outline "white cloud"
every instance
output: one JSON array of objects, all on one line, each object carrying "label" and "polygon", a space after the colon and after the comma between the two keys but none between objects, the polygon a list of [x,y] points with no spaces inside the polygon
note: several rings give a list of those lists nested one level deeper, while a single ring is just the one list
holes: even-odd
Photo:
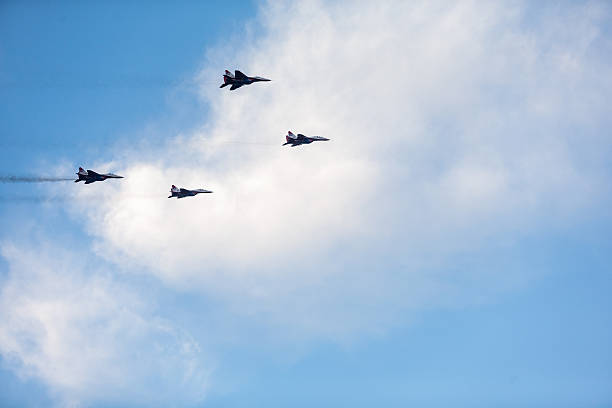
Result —
[{"label": "white cloud", "polygon": [[[210,105],[212,114],[199,132],[169,140],[168,145],[122,154],[128,178],[108,189],[108,198],[96,203],[84,192],[79,196],[89,230],[103,241],[98,253],[123,265],[139,266],[174,286],[203,293],[224,303],[228,309],[305,336],[341,336],[381,329],[408,318],[410,310],[448,302],[466,291],[458,282],[467,280],[480,291],[497,287],[498,275],[485,279],[475,271],[453,270],[454,258],[467,252],[482,256],[544,226],[581,217],[609,198],[603,153],[611,144],[599,134],[609,122],[605,104],[611,89],[609,60],[600,47],[611,48],[600,32],[610,9],[604,3],[566,4],[557,8],[516,2],[354,2],[269,2],[258,17],[263,35],[242,44],[232,41],[211,52],[202,74],[202,96]],[[268,76],[274,81],[227,92],[209,83],[225,68],[239,68],[248,74]],[[332,141],[296,148],[280,148],[286,129],[330,137]],[[177,201],[163,198],[170,184],[213,189],[215,194]],[[153,194],[160,199],[138,199]]]},{"label": "white cloud", "polygon": [[[611,94],[610,43],[601,32],[611,12],[605,3],[564,4],[558,7],[515,2],[333,1],[271,2],[261,8],[259,34],[212,49],[200,75],[201,94],[212,112],[199,131],[170,138],[163,147],[136,140],[139,149],[118,151],[115,161],[94,167],[128,176],[122,180],[77,189],[74,214],[82,214],[86,229],[96,238],[94,252],[114,263],[119,271],[152,274],[172,290],[192,291],[212,302],[216,319],[205,322],[212,339],[195,339],[157,314],[142,291],[94,265],[97,259],[51,248],[3,246],[11,270],[0,287],[0,352],[20,374],[41,379],[66,403],[99,402],[152,401],[194,402],[202,398],[210,368],[199,347],[203,340],[220,343],[229,331],[249,327],[248,335],[229,333],[254,343],[262,332],[281,340],[350,339],[407,322],[424,309],[474,302],[519,283],[532,270],[518,270],[512,255],[516,241],[556,225],[579,223],[581,218],[594,217],[610,202],[605,153],[610,151],[608,104]],[[272,78],[271,83],[255,84],[230,93],[209,82],[227,68]],[[280,147],[287,129],[330,137],[331,141],[296,148]],[[166,200],[170,185],[211,188],[215,194],[180,200]]]},{"label": "white cloud", "polygon": [[50,247],[25,250],[9,245],[3,245],[2,254],[9,264],[9,272],[0,290],[0,352],[11,367],[21,376],[37,378],[49,386],[61,405],[88,405],[94,402],[110,404],[130,401],[147,405],[160,403],[194,402],[203,398],[207,384],[208,368],[202,367],[203,354],[197,342],[188,335],[154,314],[140,296],[94,266],[67,252]]}]

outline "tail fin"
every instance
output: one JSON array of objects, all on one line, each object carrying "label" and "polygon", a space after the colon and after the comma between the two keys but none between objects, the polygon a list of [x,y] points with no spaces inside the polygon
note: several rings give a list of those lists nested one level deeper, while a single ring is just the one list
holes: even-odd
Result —
[{"label": "tail fin", "polygon": [[225,74],[224,75],[229,77],[232,78],[235,76],[228,70],[225,70]]}]

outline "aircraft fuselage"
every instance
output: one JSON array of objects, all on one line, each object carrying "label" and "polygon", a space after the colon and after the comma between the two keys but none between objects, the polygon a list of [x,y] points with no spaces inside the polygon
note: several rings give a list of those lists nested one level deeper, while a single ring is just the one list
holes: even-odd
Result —
[{"label": "aircraft fuselage", "polygon": [[300,145],[305,144],[309,144],[315,141],[328,141],[329,139],[320,136],[308,137],[302,134],[298,134],[296,137],[292,137],[288,135],[286,137],[286,143],[282,144],[284,145],[291,145],[291,147],[299,146]]},{"label": "aircraft fuselage", "polygon": [[220,87],[222,88],[226,86],[231,85],[230,90],[234,90],[245,85],[249,85],[255,82],[270,81],[269,79],[256,76],[255,77],[251,77],[244,75],[241,71],[236,70],[234,76],[230,72],[226,70],[223,76],[224,83]]},{"label": "aircraft fuselage", "polygon": [[85,181],[85,184],[89,184],[100,181],[104,181],[110,178],[123,178],[123,177],[111,173],[107,174],[100,174],[95,172],[91,170],[86,171],[79,167],[79,171],[75,174],[77,174],[78,178],[75,182]]}]

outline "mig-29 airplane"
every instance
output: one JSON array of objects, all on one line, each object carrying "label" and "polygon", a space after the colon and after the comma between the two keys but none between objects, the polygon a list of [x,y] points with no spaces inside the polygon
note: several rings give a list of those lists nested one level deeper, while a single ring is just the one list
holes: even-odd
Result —
[{"label": "mig-29 airplane", "polygon": [[191,196],[194,196],[200,193],[212,193],[212,191],[202,189],[190,190],[182,188],[179,188],[174,185],[172,185],[170,190],[171,194],[168,198],[172,198],[175,197],[178,199]]},{"label": "mig-29 airplane", "polygon": [[91,170],[85,170],[81,167],[79,167],[79,171],[77,173],[78,179],[74,182],[85,181],[85,184],[90,184],[99,181],[104,181],[110,178],[123,178],[123,176],[119,176],[111,173],[105,174],[100,174],[95,172]]},{"label": "mig-29 airplane", "polygon": [[235,70],[235,74],[233,74],[229,71],[225,69],[225,73],[223,76],[224,83],[219,87],[222,88],[226,86],[231,85],[230,90],[234,90],[244,85],[249,85],[255,82],[266,81],[272,81],[268,79],[257,76],[253,77],[249,77],[244,74],[239,70]]},{"label": "mig-29 airplane", "polygon": [[286,142],[281,146],[290,145],[293,147],[304,144],[309,144],[315,141],[329,141],[330,139],[324,137],[318,136],[311,136],[309,137],[302,134],[298,134],[297,136],[290,131],[289,130],[286,136]]}]

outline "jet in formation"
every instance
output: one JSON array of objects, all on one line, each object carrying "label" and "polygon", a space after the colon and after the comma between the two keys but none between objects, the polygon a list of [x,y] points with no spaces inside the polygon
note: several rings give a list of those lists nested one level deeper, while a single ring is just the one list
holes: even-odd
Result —
[{"label": "jet in formation", "polygon": [[123,178],[123,176],[116,175],[111,173],[105,174],[100,174],[91,170],[85,170],[81,167],[79,167],[79,171],[77,173],[78,179],[74,182],[85,181],[85,184],[90,184],[99,181],[104,181],[110,178]]},{"label": "jet in formation", "polygon": [[170,192],[172,194],[167,198],[171,198],[175,197],[178,199],[186,197],[194,196],[201,193],[211,193],[213,192],[208,190],[202,189],[190,190],[182,188],[179,188],[172,184]]},{"label": "jet in formation", "polygon": [[304,144],[309,144],[315,141],[327,141],[331,139],[319,136],[311,136],[309,137],[302,134],[298,134],[297,136],[290,131],[289,130],[286,136],[286,143],[283,144],[283,146],[287,145],[291,145],[293,147]]},{"label": "jet in formation", "polygon": [[223,76],[224,83],[219,87],[222,88],[226,86],[231,85],[230,90],[234,90],[244,85],[249,85],[255,82],[268,81],[272,80],[264,78],[258,76],[252,77],[247,76],[240,71],[235,69],[235,74],[233,74],[229,71],[225,69],[225,73]]}]

